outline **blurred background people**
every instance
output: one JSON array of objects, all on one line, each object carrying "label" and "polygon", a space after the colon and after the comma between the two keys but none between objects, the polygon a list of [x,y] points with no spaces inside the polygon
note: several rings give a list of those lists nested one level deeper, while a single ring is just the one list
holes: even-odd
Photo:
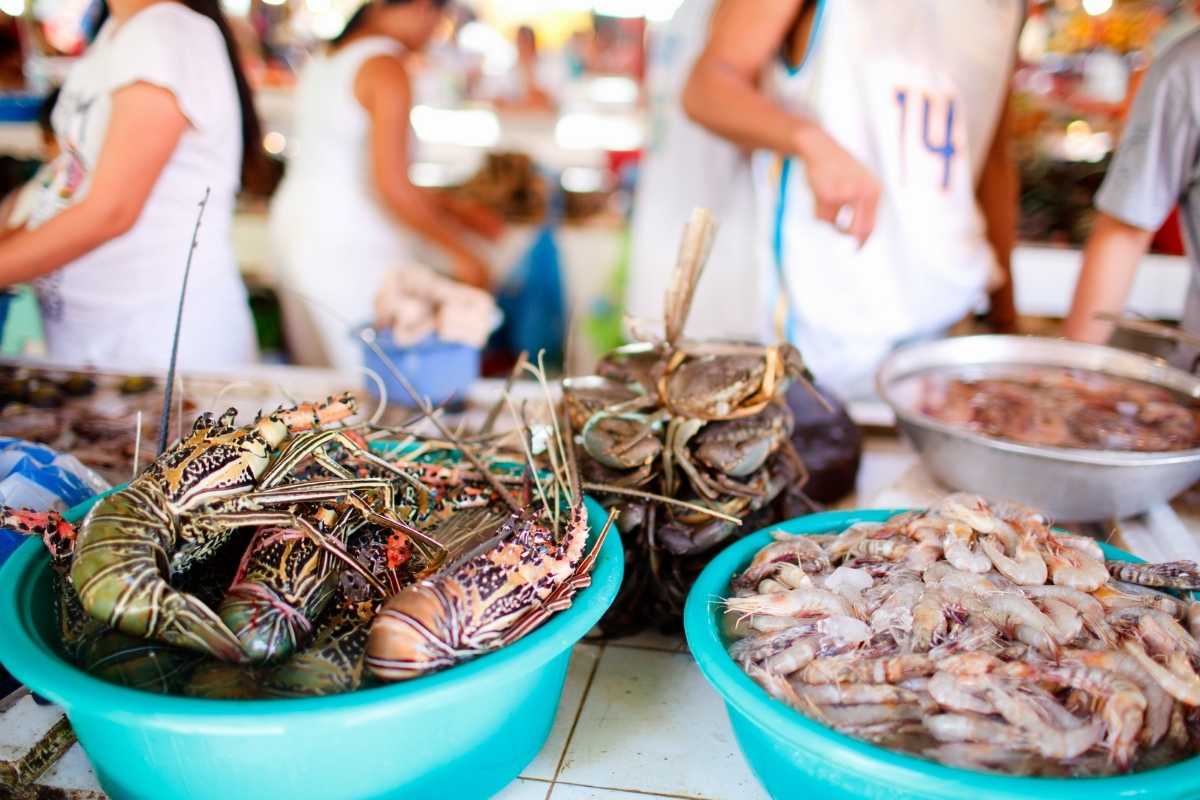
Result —
[{"label": "blurred background people", "polygon": [[180,365],[188,369],[226,368],[255,360],[256,350],[249,309],[230,241],[230,225],[242,174],[252,167],[261,139],[249,89],[239,67],[229,30],[215,0],[109,0],[109,15],[85,54],[73,66],[53,110],[53,124],[60,148],[21,229],[0,240],[0,286],[35,280],[50,359],[128,369],[162,368],[169,360],[184,267],[201,200],[208,196],[194,254],[179,348]]},{"label": "blurred background people", "polygon": [[373,299],[387,272],[409,262],[413,237],[420,237],[446,254],[455,278],[478,287],[490,286],[489,266],[465,241],[463,224],[434,194],[412,184],[409,177],[412,94],[407,54],[424,49],[442,21],[445,0],[374,0],[358,9],[324,53],[314,54],[302,70],[295,91],[295,154],[290,158],[287,173],[271,204],[269,227],[289,345],[297,363],[351,367],[361,363],[360,346],[348,327],[370,321]]},{"label": "blurred background people", "polygon": [[646,143],[639,168],[632,221],[630,265],[625,310],[637,328],[654,322],[661,331],[663,298],[675,264],[679,241],[680,220],[686,220],[693,208],[704,207],[713,211],[719,225],[703,280],[698,284],[685,333],[692,338],[759,340],[769,334],[762,312],[767,301],[759,295],[763,284],[754,266],[754,193],[748,153],[686,118],[679,99],[692,67],[706,41],[710,19],[718,0],[687,0],[668,22],[650,28],[646,88],[649,104]]},{"label": "blurred background people", "polygon": [[[1140,84],[1114,160],[1094,201],[1098,214],[1084,252],[1082,266],[1064,332],[1071,339],[1095,343],[1106,343],[1113,331],[1113,323],[1096,317],[1102,312],[1119,315],[1124,311],[1138,267],[1157,232],[1177,205],[1192,268],[1182,322],[1184,330],[1200,335],[1200,286],[1196,272],[1200,250],[1200,121],[1196,117],[1200,102],[1200,31],[1193,31],[1180,39],[1156,60]],[[1190,369],[1196,351],[1186,347],[1178,352],[1178,365]]]},{"label": "blurred background people", "polygon": [[[1004,284],[1015,235],[1016,179],[1008,148],[1007,101],[1022,13],[1019,1],[963,4],[949,0],[887,5],[857,0],[837,2],[726,0],[715,15],[709,39],[682,97],[690,117],[741,146],[773,154],[757,161],[758,256],[767,269],[774,269],[790,303],[786,330],[820,381],[846,396],[869,394],[875,365],[892,348],[903,341],[938,335],[985,302],[989,279]],[[1013,317],[1010,289],[994,297],[993,309],[1004,324]]]},{"label": "blurred background people", "polygon": [[522,25],[516,31],[516,62],[495,99],[497,106],[514,110],[548,111],[554,109],[555,103],[552,93],[552,86],[558,83],[559,76],[548,74],[553,67],[549,60],[540,56],[535,31],[527,25]]}]

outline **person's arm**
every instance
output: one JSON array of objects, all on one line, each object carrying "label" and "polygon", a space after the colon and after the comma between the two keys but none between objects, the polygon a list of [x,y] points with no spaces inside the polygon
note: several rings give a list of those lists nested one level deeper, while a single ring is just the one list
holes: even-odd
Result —
[{"label": "person's arm", "polygon": [[761,91],[757,82],[765,66],[778,55],[805,0],[723,0],[713,17],[707,44],[694,66],[681,98],[684,110],[693,120],[721,136],[748,149],[766,149],[801,159],[816,202],[816,217],[835,225],[840,209],[847,206],[853,214],[844,230],[862,244],[873,230],[880,188],[876,178],[814,122],[786,112]]},{"label": "person's arm", "polygon": [[1122,313],[1139,263],[1149,248],[1155,232],[1128,224],[1104,213],[1099,213],[1085,248],[1081,272],[1077,282],[1071,308],[1065,324],[1064,333],[1069,339],[1100,344],[1106,343],[1112,334],[1114,326],[1111,322],[1095,319],[1098,312]]},{"label": "person's arm", "polygon": [[463,243],[461,232],[447,224],[438,204],[428,192],[412,184],[408,176],[409,118],[411,103],[411,90],[406,72],[400,61],[390,56],[380,56],[366,61],[355,79],[355,95],[368,112],[371,122],[369,141],[372,176],[380,197],[390,210],[414,231],[447,253],[451,260],[456,278],[484,289],[491,285],[487,264]]},{"label": "person's arm", "polygon": [[1009,91],[999,118],[977,188],[977,198],[986,226],[986,235],[995,257],[1004,283],[991,290],[988,319],[998,332],[1013,332],[1016,328],[1016,312],[1011,260],[1016,240],[1019,180],[1011,149],[1011,93]]},{"label": "person's arm", "polygon": [[0,242],[0,287],[28,281],[56,270],[130,229],[137,220],[154,185],[188,125],[175,97],[169,90],[139,81],[120,89],[113,95],[111,116],[99,156],[91,175],[87,195],[35,230],[20,230]]},{"label": "person's arm", "polygon": [[1112,335],[1113,324],[1094,319],[1097,312],[1122,313],[1138,266],[1155,233],[1192,184],[1197,155],[1200,151],[1200,123],[1188,98],[1193,97],[1192,73],[1200,52],[1186,40],[1179,46],[1171,48],[1152,64],[1138,90],[1116,152],[1094,203],[1099,213],[1084,251],[1083,262],[1064,333],[1075,340],[1102,343]]}]

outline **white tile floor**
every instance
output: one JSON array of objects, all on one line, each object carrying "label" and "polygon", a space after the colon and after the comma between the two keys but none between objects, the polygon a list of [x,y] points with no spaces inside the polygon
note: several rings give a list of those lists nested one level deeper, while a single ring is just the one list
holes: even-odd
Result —
[{"label": "white tile floor", "polygon": [[581,644],[575,649],[556,722],[544,749],[517,780],[497,796],[501,800],[624,800],[651,797],[690,798],[697,800],[757,800],[768,797],[753,777],[737,749],[722,703],[706,684],[680,637],[648,633],[606,644]]}]

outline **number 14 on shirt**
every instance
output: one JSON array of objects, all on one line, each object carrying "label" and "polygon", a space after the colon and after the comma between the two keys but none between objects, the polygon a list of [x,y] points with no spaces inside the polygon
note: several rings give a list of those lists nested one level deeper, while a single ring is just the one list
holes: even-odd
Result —
[{"label": "number 14 on shirt", "polygon": [[[907,180],[908,163],[910,149],[915,149],[914,158],[931,158],[940,160],[939,187],[944,190],[949,188],[953,161],[956,151],[953,141],[955,110],[954,97],[932,98],[927,93],[921,93],[919,99],[909,89],[901,87],[894,90],[894,99],[898,109],[899,126],[898,130],[900,166],[902,180]],[[915,125],[919,129],[910,132]]]}]

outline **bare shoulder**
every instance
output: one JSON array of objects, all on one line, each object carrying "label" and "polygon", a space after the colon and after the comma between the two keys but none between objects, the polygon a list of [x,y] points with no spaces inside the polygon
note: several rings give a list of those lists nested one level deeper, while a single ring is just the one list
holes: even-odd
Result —
[{"label": "bare shoulder", "polygon": [[407,70],[400,56],[389,54],[379,54],[366,59],[359,69],[355,79],[355,94],[364,107],[371,109],[383,98],[407,101],[410,93],[410,82]]}]

